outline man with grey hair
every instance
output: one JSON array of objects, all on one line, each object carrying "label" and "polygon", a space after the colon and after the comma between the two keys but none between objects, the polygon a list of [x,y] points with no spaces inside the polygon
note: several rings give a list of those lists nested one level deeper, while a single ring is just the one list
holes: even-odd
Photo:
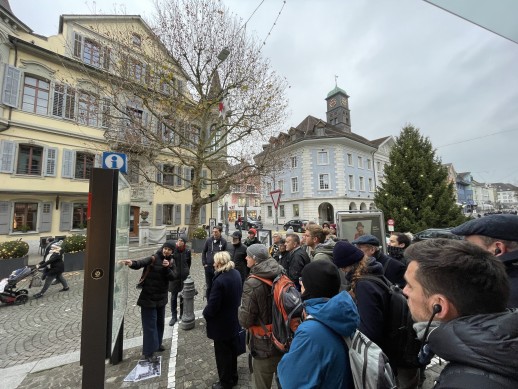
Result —
[{"label": "man with grey hair", "polygon": [[247,329],[249,341],[248,345],[252,358],[254,389],[267,389],[271,388],[274,373],[283,354],[275,348],[270,338],[266,336],[265,327],[272,324],[272,307],[273,299],[271,295],[271,286],[262,281],[255,276],[273,281],[282,271],[282,267],[269,255],[267,246],[261,244],[253,244],[247,248],[247,265],[250,269],[250,275],[246,280],[243,286],[242,302],[238,314],[239,322],[243,328]]},{"label": "man with grey hair", "polygon": [[508,308],[518,308],[518,216],[510,214],[495,214],[471,220],[451,230],[452,234],[464,236],[466,240],[483,248],[497,257],[505,266],[506,272],[509,278],[510,288],[510,296],[508,304]]}]

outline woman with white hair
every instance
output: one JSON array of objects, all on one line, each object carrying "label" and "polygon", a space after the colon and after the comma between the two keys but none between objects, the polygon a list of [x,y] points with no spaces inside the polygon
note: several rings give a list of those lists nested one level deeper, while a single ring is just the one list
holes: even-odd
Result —
[{"label": "woman with white hair", "polygon": [[235,265],[228,252],[223,251],[214,254],[214,264],[215,274],[207,305],[203,312],[207,325],[207,337],[214,340],[214,348],[219,381],[212,385],[212,389],[229,389],[236,385],[238,380],[237,363],[240,326],[238,320],[238,309],[241,303],[242,285],[240,273],[234,269]]},{"label": "woman with white hair", "polygon": [[64,271],[64,265],[61,245],[62,241],[52,243],[49,251],[44,260],[39,263],[39,268],[44,270],[45,283],[41,291],[35,294],[33,298],[41,298],[50,286],[53,280],[56,279],[61,283],[63,287],[60,292],[70,290],[66,280],[62,275]]}]

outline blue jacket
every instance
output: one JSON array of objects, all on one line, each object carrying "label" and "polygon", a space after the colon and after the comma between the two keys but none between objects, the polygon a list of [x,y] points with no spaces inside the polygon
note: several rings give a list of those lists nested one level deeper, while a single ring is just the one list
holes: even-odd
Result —
[{"label": "blue jacket", "polygon": [[359,321],[359,316],[355,305],[348,292],[342,292],[330,299],[320,298],[306,300],[306,312],[315,318],[315,320],[307,320],[301,323],[295,333],[289,352],[285,354],[279,363],[277,373],[283,389],[297,388],[330,388],[337,389],[354,388],[353,380],[349,362],[348,351],[342,336],[351,336],[357,328]]},{"label": "blue jacket", "polygon": [[202,312],[207,324],[207,337],[214,340],[227,340],[237,336],[241,328],[238,321],[238,309],[241,303],[242,291],[242,285],[240,273],[234,269],[223,272],[216,272],[208,301],[206,306]]}]

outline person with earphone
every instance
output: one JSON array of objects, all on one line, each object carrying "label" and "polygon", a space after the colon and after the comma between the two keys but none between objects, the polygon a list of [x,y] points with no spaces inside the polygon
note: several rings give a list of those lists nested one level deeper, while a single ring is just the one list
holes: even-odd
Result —
[{"label": "person with earphone", "polygon": [[510,296],[507,308],[518,308],[518,216],[510,214],[493,214],[469,221],[451,230],[452,234],[463,236],[465,240],[469,241],[485,249],[489,252],[494,255],[504,264],[510,283]]},{"label": "person with earphone", "polygon": [[405,253],[408,262],[408,266],[405,276],[407,283],[403,291],[408,298],[408,304],[413,318],[416,322],[415,327],[422,340],[420,359],[423,363],[429,361],[434,354],[449,362],[438,378],[433,389],[448,388],[466,389],[499,388],[518,388],[518,359],[515,354],[518,349],[518,310],[506,310],[509,293],[509,281],[503,264],[491,253],[480,247],[467,241],[447,239],[432,239],[412,244]]}]

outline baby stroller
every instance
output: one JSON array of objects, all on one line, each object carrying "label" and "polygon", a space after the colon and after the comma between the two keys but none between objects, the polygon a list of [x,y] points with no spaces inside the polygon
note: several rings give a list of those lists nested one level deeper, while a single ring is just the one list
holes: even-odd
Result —
[{"label": "baby stroller", "polygon": [[28,287],[36,286],[41,286],[41,277],[36,267],[25,266],[12,272],[10,276],[1,280],[0,283],[0,302],[10,305],[13,304],[18,305],[25,304],[28,300],[28,289],[18,289],[17,284],[23,280],[31,277]]}]

